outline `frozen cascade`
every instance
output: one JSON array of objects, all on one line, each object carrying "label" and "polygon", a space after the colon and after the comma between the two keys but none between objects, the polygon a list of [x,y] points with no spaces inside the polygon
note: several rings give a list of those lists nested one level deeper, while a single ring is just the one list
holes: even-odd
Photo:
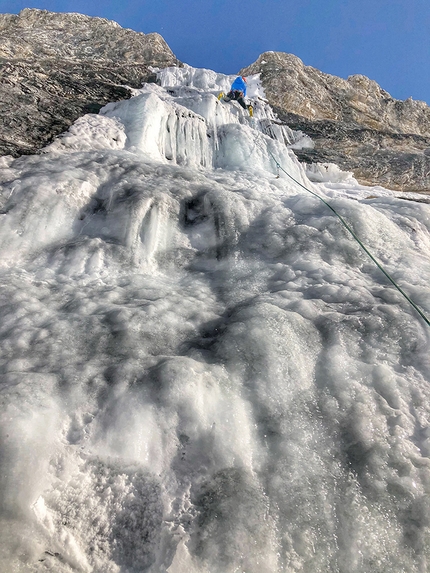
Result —
[{"label": "frozen cascade", "polygon": [[128,101],[107,105],[99,115],[87,115],[37,156],[0,158],[0,235],[1,439],[0,572],[171,573],[424,573],[430,568],[430,366],[428,329],[350,238],[325,206],[277,170],[268,150],[293,177],[329,200],[422,309],[430,310],[430,207],[413,194],[402,195],[382,188],[365,188],[333,166],[305,170],[287,147],[298,143],[301,136],[277,124],[256,76],[249,78],[249,94],[255,105],[255,118],[249,119],[237,104],[217,102],[217,93],[228,90],[232,77],[187,67],[159,70],[160,85],[147,84]]}]

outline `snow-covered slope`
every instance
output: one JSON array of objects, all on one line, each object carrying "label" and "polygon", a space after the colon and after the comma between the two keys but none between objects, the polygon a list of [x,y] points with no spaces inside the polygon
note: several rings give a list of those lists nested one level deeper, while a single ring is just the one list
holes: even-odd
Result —
[{"label": "snow-covered slope", "polygon": [[429,328],[352,239],[327,206],[279,171],[273,157],[292,177],[330,202],[419,306],[430,312],[430,207],[385,189],[361,187],[351,176],[327,164],[307,172],[287,147],[312,144],[305,137],[277,125],[256,77],[249,78],[249,95],[255,106],[255,118],[249,118],[237,104],[218,102],[216,97],[234,78],[187,67],[160,71],[161,86],[147,85],[128,101],[107,105],[100,115],[85,116],[39,156],[1,159],[0,293],[1,381],[1,571],[129,573],[273,573],[278,572],[333,573],[424,573],[430,565],[430,387]]}]

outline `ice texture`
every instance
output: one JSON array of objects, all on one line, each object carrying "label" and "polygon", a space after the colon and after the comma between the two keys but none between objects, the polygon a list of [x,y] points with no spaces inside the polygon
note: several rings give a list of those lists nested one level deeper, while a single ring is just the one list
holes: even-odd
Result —
[{"label": "ice texture", "polygon": [[327,206],[288,176],[324,198],[342,215],[377,258],[423,310],[430,313],[430,207],[419,196],[360,186],[352,176],[330,165],[305,168],[289,149],[302,136],[279,124],[264,97],[258,75],[247,79],[255,113],[253,119],[234,102],[217,101],[218,92],[227,90],[234,77],[186,67],[159,70],[160,85],[147,84],[129,100],[107,105],[99,115],[86,115],[38,156],[0,159],[0,354],[1,436],[0,568],[1,572],[172,573],[424,573],[430,566],[430,363],[428,326],[354,241]]}]

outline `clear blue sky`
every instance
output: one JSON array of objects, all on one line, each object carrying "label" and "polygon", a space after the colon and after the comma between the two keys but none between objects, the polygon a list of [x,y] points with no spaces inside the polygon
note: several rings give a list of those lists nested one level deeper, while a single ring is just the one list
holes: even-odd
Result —
[{"label": "clear blue sky", "polygon": [[179,59],[193,66],[210,68],[220,72],[233,73],[255,61],[260,53],[270,50],[292,53],[302,59],[305,64],[313,66],[324,72],[345,78],[353,74],[363,74],[376,81],[396,99],[405,99],[410,96],[430,103],[430,0],[238,0],[68,0],[36,0],[30,3],[23,0],[0,0],[0,13],[17,13],[25,7],[45,9],[58,12],[76,12],[117,21],[121,26],[146,33],[159,31]]}]

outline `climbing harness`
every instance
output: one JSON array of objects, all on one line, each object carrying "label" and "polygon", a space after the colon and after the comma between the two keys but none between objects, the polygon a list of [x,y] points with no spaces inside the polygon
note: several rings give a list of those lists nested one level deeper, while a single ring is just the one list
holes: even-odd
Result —
[{"label": "climbing harness", "polygon": [[316,193],[308,188],[298,181],[283,168],[273,154],[268,150],[269,154],[275,163],[277,168],[277,175],[279,178],[279,170],[281,170],[293,181],[302,188],[320,200],[330,209],[365,252],[387,278],[412,306],[425,322],[430,327],[430,321],[424,313],[403,290],[370,252],[353,230],[344,219],[326,200]]},{"label": "climbing harness", "polygon": [[[224,92],[220,92],[217,97],[218,102],[219,101],[223,100],[224,101],[236,101],[234,98],[230,99],[224,99],[229,96],[228,95],[227,93],[227,97]],[[246,107],[247,111],[248,110],[250,118],[251,117],[253,117],[254,110],[253,105],[249,104]]]}]

